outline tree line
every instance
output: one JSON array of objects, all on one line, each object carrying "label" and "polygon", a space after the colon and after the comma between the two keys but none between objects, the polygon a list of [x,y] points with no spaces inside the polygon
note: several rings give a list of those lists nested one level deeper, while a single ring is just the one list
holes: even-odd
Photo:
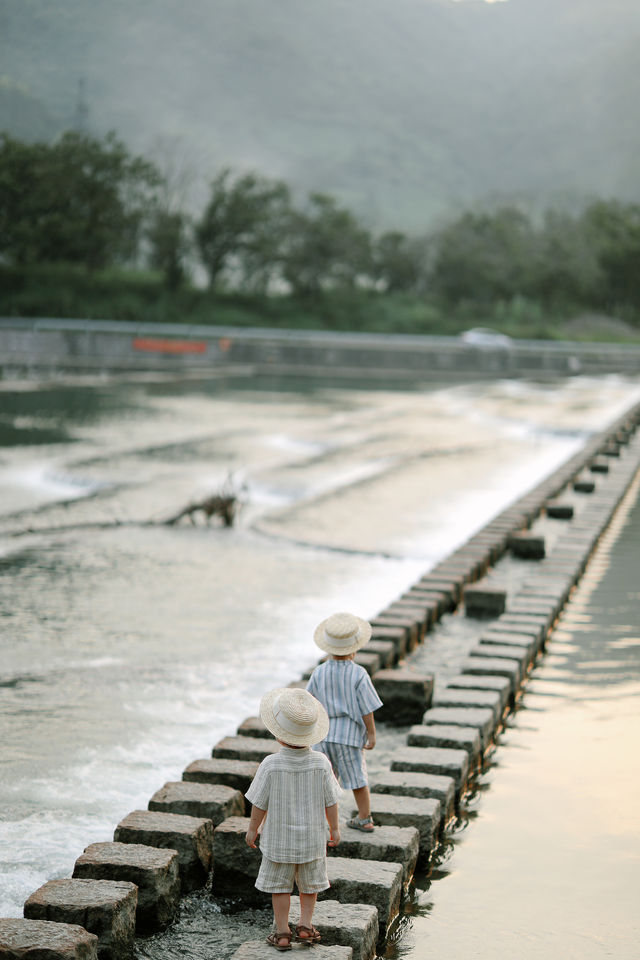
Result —
[{"label": "tree line", "polygon": [[187,285],[195,262],[205,269],[211,290],[312,299],[337,291],[409,295],[452,310],[468,304],[483,307],[525,300],[550,310],[593,309],[619,314],[640,324],[640,205],[613,200],[594,200],[577,212],[550,210],[535,220],[516,206],[506,205],[483,211],[469,211],[436,230],[414,238],[396,230],[374,235],[357,217],[328,194],[314,193],[298,204],[285,181],[224,169],[214,175],[202,210],[195,216],[170,201],[166,180],[152,161],[132,154],[113,132],[101,139],[71,131],[52,143],[25,143],[6,134],[0,135],[0,265],[23,268],[50,263],[72,264],[92,272],[112,268],[139,269],[143,264],[160,274],[169,291]]}]

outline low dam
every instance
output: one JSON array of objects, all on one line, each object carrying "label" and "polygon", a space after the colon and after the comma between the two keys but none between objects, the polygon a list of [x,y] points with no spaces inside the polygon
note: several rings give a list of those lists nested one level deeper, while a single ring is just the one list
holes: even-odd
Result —
[{"label": "low dam", "polygon": [[640,346],[626,344],[572,343],[515,340],[509,345],[471,345],[456,337],[384,335],[160,324],[138,324],[110,321],[0,318],[0,375],[8,379],[29,376],[146,371],[223,373],[233,370],[255,375],[353,378],[354,372],[372,381],[494,377],[552,377],[608,373],[635,374],[640,370]]},{"label": "low dam", "polygon": [[[378,826],[371,836],[344,828],[342,843],[329,860],[331,887],[313,917],[324,941],[313,950],[318,958],[371,960],[391,949],[411,904],[410,888],[434,866],[461,817],[481,772],[500,749],[498,740],[546,649],[586,572],[590,559],[637,478],[640,467],[640,405],[635,404],[587,440],[576,453],[493,516],[461,544],[418,575],[411,586],[372,615],[373,639],[357,656],[382,696],[381,749],[370,768],[373,816]],[[243,844],[247,821],[243,795],[260,759],[277,748],[257,719],[249,715],[237,729],[212,744],[210,756],[196,757],[187,764],[180,780],[168,781],[149,798],[147,809],[135,809],[114,825],[113,841],[93,843],[78,855],[72,877],[50,880],[30,894],[25,903],[25,918],[0,919],[0,956],[26,956],[47,948],[50,957],[156,957],[189,954],[188,939],[202,935],[202,918],[195,913],[197,902],[221,903],[230,897],[252,909],[258,858]],[[266,956],[268,949],[258,931],[267,917],[231,912],[223,922],[213,910],[207,922],[223,931],[218,940],[205,939],[207,955],[244,960]],[[290,676],[291,683],[305,685],[305,677]],[[202,941],[194,953],[206,954]]]}]

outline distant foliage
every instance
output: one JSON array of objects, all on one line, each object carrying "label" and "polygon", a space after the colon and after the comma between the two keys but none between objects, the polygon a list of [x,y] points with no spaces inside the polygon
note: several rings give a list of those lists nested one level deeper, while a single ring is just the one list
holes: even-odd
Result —
[{"label": "distant foliage", "polygon": [[[551,210],[536,220],[514,205],[467,212],[435,232],[414,238],[395,230],[376,236],[330,195],[315,192],[297,206],[286,183],[251,173],[237,174],[226,167],[213,178],[205,207],[198,217],[187,213],[169,195],[166,179],[145,158],[132,155],[113,133],[99,140],[71,131],[52,144],[27,144],[5,135],[0,135],[0,266],[25,270],[61,263],[91,272],[145,263],[162,278],[164,290],[160,315],[176,309],[168,299],[181,288],[193,292],[186,280],[198,264],[206,271],[211,294],[277,300],[279,310],[286,298],[299,303],[332,305],[323,312],[340,330],[357,323],[376,329],[433,330],[435,316],[498,317],[512,335],[533,322],[542,331],[546,316],[586,312],[613,314],[640,325],[640,205],[598,199],[579,212]],[[416,311],[404,310],[401,321],[367,309],[373,297],[409,297],[422,306]],[[23,293],[12,302],[17,305],[35,302]],[[152,296],[153,285],[146,284],[145,300]],[[131,300],[126,314],[136,313]]]}]

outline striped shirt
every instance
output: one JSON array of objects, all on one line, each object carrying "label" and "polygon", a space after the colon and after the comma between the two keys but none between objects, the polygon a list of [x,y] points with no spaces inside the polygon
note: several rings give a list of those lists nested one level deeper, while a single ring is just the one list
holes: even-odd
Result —
[{"label": "striped shirt", "polygon": [[340,796],[340,789],[327,757],[308,748],[295,749],[283,746],[279,752],[268,756],[262,761],[246,795],[250,803],[267,812],[260,838],[260,851],[270,860],[282,863],[305,863],[325,856],[327,835],[325,808],[334,805]]},{"label": "striped shirt", "polygon": [[330,718],[330,727],[326,740],[363,748],[367,741],[367,733],[362,717],[378,709],[382,703],[366,670],[352,660],[339,660],[329,659],[315,668],[307,685],[307,690],[323,704]]}]

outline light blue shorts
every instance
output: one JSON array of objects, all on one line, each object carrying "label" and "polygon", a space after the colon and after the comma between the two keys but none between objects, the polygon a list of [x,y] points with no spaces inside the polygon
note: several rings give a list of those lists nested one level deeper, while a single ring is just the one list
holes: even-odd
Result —
[{"label": "light blue shorts", "polygon": [[331,762],[334,772],[339,782],[344,789],[356,789],[366,786],[368,782],[366,766],[363,749],[355,746],[332,742],[326,740],[314,746],[314,750],[324,753]]}]

